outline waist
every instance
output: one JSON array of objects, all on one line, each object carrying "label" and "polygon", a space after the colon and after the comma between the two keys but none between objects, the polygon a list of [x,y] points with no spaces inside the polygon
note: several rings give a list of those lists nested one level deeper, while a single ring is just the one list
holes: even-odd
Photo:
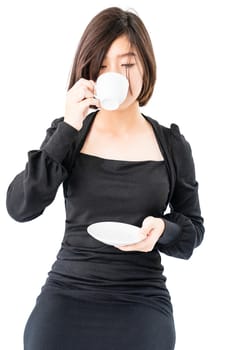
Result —
[{"label": "waist", "polygon": [[160,254],[156,251],[147,253],[133,252],[124,252],[118,251],[114,248],[112,252],[96,251],[90,251],[85,249],[75,250],[67,248],[63,248],[59,251],[56,262],[53,265],[49,275],[51,279],[61,283],[67,283],[72,286],[87,289],[101,289],[105,288],[116,290],[136,292],[142,291],[146,291],[150,292],[152,288],[166,288],[165,285],[166,278],[163,274],[163,267],[161,264]]}]

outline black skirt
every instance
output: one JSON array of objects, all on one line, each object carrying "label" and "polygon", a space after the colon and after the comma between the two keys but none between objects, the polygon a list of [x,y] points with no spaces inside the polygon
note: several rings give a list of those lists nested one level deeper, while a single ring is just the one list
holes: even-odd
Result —
[{"label": "black skirt", "polygon": [[175,345],[175,331],[171,307],[169,313],[169,304],[166,299],[158,298],[156,307],[156,301],[154,301],[153,307],[141,303],[135,299],[131,302],[120,300],[116,300],[110,296],[102,295],[101,299],[95,294],[92,295],[88,293],[84,295],[58,287],[46,286],[38,298],[36,305],[30,316],[25,328],[24,337],[24,349],[27,350],[173,350]]}]

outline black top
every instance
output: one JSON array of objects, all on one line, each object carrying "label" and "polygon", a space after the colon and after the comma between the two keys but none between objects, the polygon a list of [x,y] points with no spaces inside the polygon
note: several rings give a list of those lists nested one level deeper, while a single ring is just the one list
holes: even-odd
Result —
[{"label": "black top", "polygon": [[50,278],[56,281],[68,282],[74,284],[80,289],[100,289],[133,293],[148,292],[152,293],[157,287],[164,288],[164,279],[158,251],[154,249],[151,253],[131,252],[125,253],[114,247],[104,244],[93,238],[87,232],[87,226],[95,222],[104,221],[117,221],[140,226],[145,217],[150,215],[161,216],[166,207],[169,190],[169,182],[165,162],[161,161],[127,161],[111,160],[83,154],[79,154],[66,189],[66,228],[61,250],[50,274]]},{"label": "black top", "polygon": [[[51,279],[63,281],[72,281],[82,288],[105,287],[126,290],[132,286],[151,292],[151,288],[165,288],[159,251],[180,258],[189,258],[195,247],[201,243],[204,233],[203,220],[201,216],[198,198],[198,185],[196,181],[190,146],[180,133],[178,127],[173,124],[170,129],[163,127],[149,117],[145,117],[152,125],[165,161],[136,161],[112,160],[80,153],[81,148],[96,114],[95,111],[86,118],[82,129],[78,131],[66,123],[61,118],[54,121],[49,129],[40,150],[29,152],[25,170],[16,176],[10,185],[7,194],[7,208],[9,213],[14,219],[22,222],[31,220],[42,214],[44,210],[54,199],[59,185],[63,182],[66,211],[66,228],[61,250],[50,274]],[[86,229],[89,224],[100,221],[119,221],[141,226],[143,219],[150,215],[163,218],[165,222],[165,232],[150,253],[134,252],[123,252],[114,247],[102,243],[89,236]],[[163,215],[168,203],[171,209],[171,213]]]}]

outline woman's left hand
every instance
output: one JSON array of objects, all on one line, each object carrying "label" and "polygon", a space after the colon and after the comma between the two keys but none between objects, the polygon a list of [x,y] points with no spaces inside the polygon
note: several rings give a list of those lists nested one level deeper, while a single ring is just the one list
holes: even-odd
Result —
[{"label": "woman's left hand", "polygon": [[123,251],[133,251],[150,252],[152,251],[155,245],[160,237],[163,233],[165,228],[165,224],[164,222],[161,218],[157,218],[152,216],[149,216],[144,219],[140,232],[141,233],[145,236],[145,239],[144,239],[139,242],[135,244],[123,246],[114,246],[117,248]]}]

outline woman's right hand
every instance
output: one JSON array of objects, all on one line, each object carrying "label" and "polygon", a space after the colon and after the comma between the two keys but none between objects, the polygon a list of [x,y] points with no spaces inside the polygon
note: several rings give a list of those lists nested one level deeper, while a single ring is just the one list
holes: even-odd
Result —
[{"label": "woman's right hand", "polygon": [[99,107],[99,100],[94,98],[95,89],[95,85],[94,81],[81,78],[81,79],[77,81],[67,93],[65,109],[64,121],[70,125],[78,130],[82,129],[83,123],[86,117],[89,107],[92,105]]}]

